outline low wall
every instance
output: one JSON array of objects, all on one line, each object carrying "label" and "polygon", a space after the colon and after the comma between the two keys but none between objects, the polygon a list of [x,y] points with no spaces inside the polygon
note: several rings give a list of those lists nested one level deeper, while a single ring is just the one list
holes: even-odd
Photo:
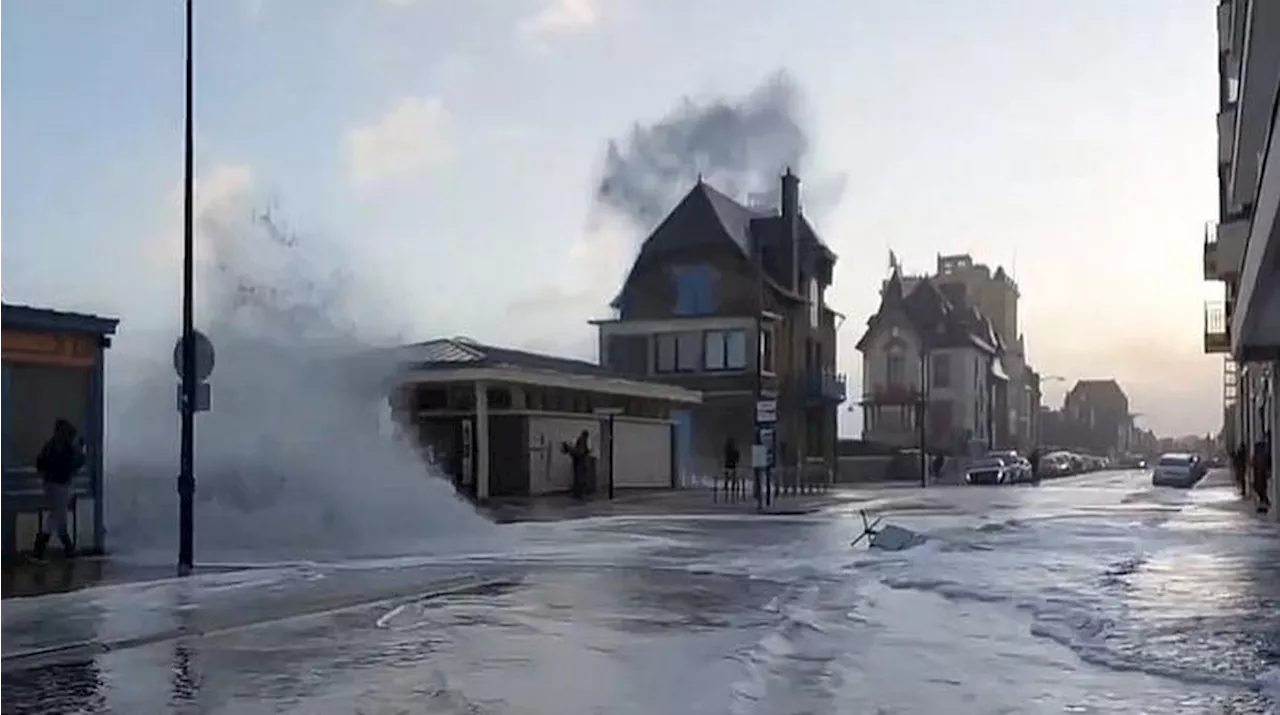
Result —
[{"label": "low wall", "polygon": [[[894,456],[878,455],[876,456],[842,456],[838,458],[836,480],[837,484],[853,484],[900,481],[918,483],[920,479],[919,463],[912,460],[905,468],[893,469]],[[948,458],[944,464],[941,474],[930,480],[932,484],[960,484],[963,480],[963,475],[967,460]]]}]

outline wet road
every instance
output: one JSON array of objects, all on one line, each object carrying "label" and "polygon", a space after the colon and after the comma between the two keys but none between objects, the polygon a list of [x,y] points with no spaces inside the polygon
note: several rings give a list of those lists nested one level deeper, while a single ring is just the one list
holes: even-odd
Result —
[{"label": "wet road", "polygon": [[26,713],[763,713],[1254,713],[1276,709],[1268,693],[1280,655],[1280,542],[1274,525],[1262,524],[1235,507],[1229,486],[1180,491],[1152,489],[1142,473],[1113,472],[1028,487],[889,490],[874,505],[893,523],[928,533],[928,543],[903,553],[881,553],[848,547],[862,525],[852,510],[807,517],[619,518],[502,526],[503,547],[484,553],[336,564],[283,564],[245,572],[5,602],[3,712]]}]

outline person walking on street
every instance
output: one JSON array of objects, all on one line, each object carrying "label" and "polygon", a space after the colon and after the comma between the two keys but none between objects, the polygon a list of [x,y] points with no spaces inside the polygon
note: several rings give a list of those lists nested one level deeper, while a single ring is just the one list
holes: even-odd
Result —
[{"label": "person walking on street", "polygon": [[1271,475],[1271,452],[1268,438],[1255,443],[1253,453],[1253,489],[1258,502],[1258,513],[1267,513],[1270,507],[1269,492],[1269,483]]},{"label": "person walking on street", "polygon": [[738,485],[737,472],[741,455],[735,440],[730,436],[726,441],[724,446],[722,463],[723,467],[724,490],[727,495],[731,491],[736,494]]},{"label": "person walking on street", "polygon": [[1031,480],[1033,484],[1039,484],[1041,480],[1041,462],[1042,456],[1039,448],[1034,448],[1031,453],[1028,460],[1030,462],[1031,474]]},{"label": "person walking on street", "polygon": [[68,509],[70,504],[72,480],[75,474],[85,465],[86,459],[82,443],[78,437],[76,429],[66,419],[57,419],[54,425],[53,435],[45,442],[37,457],[35,467],[41,478],[46,516],[41,530],[36,537],[32,555],[37,559],[42,559],[52,535],[56,532],[68,559],[75,555],[74,542],[68,528]]},{"label": "person walking on street", "polygon": [[1237,487],[1242,497],[1247,497],[1248,493],[1247,485],[1248,481],[1247,475],[1249,464],[1249,459],[1248,450],[1245,444],[1241,442],[1232,453],[1231,458],[1233,473]]}]

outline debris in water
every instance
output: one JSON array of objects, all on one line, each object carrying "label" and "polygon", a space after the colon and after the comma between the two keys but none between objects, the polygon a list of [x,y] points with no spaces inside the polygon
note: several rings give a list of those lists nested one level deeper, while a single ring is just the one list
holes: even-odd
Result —
[{"label": "debris in water", "polygon": [[870,521],[865,511],[859,510],[864,526],[863,533],[853,540],[851,545],[855,546],[866,537],[870,548],[893,551],[905,550],[924,543],[927,539],[924,535],[906,528],[893,525],[887,525],[882,528],[877,528],[882,521],[882,517],[876,517],[874,521]]}]

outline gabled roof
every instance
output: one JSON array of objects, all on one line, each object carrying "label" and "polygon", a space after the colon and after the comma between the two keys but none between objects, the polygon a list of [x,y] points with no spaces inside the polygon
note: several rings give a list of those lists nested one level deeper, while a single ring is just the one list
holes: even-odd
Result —
[{"label": "gabled roof", "polygon": [[[650,234],[624,280],[618,294],[611,303],[611,307],[619,307],[622,296],[638,265],[648,252],[678,245],[683,246],[725,239],[736,246],[743,258],[752,259],[753,236],[766,236],[783,229],[782,218],[775,212],[763,211],[748,207],[711,186],[700,178],[695,185]],[[799,223],[800,238],[803,242],[825,253],[831,261],[836,258],[802,214]],[[713,229],[696,235],[681,235],[667,229],[678,220],[690,225],[713,227]],[[768,277],[768,285],[787,296],[797,297],[791,289]]]},{"label": "gabled roof", "polygon": [[857,350],[865,352],[882,325],[895,318],[907,323],[923,342],[934,349],[968,346],[990,354],[999,354],[1002,349],[990,321],[960,296],[951,297],[937,282],[929,278],[918,281],[909,292],[905,291],[900,274],[896,269],[885,284],[879,310],[867,321],[868,327],[857,344]]},{"label": "gabled roof", "polygon": [[1128,410],[1128,397],[1115,379],[1083,379],[1077,381],[1064,398],[1064,404],[1081,402],[1097,407],[1106,407],[1110,408]]}]

